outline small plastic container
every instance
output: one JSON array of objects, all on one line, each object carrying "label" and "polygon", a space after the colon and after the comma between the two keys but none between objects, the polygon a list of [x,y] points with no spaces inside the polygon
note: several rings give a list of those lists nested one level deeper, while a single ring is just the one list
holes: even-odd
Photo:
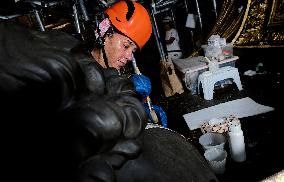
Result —
[{"label": "small plastic container", "polygon": [[226,44],[226,46],[222,47],[222,54],[223,54],[225,59],[228,58],[234,57],[233,56],[233,46],[230,44]]},{"label": "small plastic container", "polygon": [[216,175],[217,174],[223,174],[225,172],[225,168],[226,164],[227,153],[224,149],[212,148],[213,149],[206,150],[204,154],[204,156],[208,163],[210,167]]},{"label": "small plastic container", "polygon": [[215,133],[211,132],[212,133],[206,133],[200,136],[199,141],[199,142],[202,146],[205,151],[209,149],[216,148],[220,149],[224,149],[224,146],[226,142],[226,138],[223,134],[219,133]]},{"label": "small plastic container", "polygon": [[229,141],[230,153],[233,160],[237,162],[242,162],[246,160],[246,154],[244,138],[243,131],[242,131],[240,122],[235,121],[231,123],[230,123],[228,135],[229,137]]}]

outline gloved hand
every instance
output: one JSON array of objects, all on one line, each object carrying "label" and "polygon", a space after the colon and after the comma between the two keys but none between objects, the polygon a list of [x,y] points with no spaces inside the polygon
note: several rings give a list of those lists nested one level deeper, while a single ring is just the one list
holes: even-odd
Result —
[{"label": "gloved hand", "polygon": [[[161,123],[163,127],[167,128],[167,118],[166,114],[161,107],[156,105],[152,105],[153,108],[158,117],[158,118]],[[144,106],[149,119],[153,122],[153,120],[151,116],[149,108],[147,103],[145,103]]]},{"label": "gloved hand", "polygon": [[134,88],[136,92],[143,96],[143,98],[146,98],[151,92],[151,82],[149,78],[143,75],[134,74],[133,76],[132,74],[132,80],[134,84]]}]

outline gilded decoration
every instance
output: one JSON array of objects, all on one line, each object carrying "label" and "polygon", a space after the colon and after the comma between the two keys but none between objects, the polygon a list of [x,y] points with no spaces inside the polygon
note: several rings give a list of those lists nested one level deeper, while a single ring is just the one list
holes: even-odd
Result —
[{"label": "gilded decoration", "polygon": [[269,16],[268,28],[270,33],[269,35],[271,40],[274,40],[272,41],[281,45],[282,44],[283,46],[284,36],[284,27],[283,29],[284,23],[284,0],[274,0],[272,5],[270,17]]},{"label": "gilded decoration", "polygon": [[246,21],[240,34],[238,38],[234,43],[235,46],[241,45],[246,46],[262,46],[266,43],[263,42],[264,38],[265,24],[265,15],[268,7],[268,0],[255,0],[251,2],[248,14],[246,18]]},{"label": "gilded decoration", "polygon": [[250,2],[249,0],[247,7],[249,6],[247,16],[243,16],[244,24],[240,28],[240,32],[233,41],[235,47],[243,48],[256,47],[264,48],[267,47],[284,47],[284,31],[283,27],[284,23],[284,0],[253,0]]},{"label": "gilded decoration", "polygon": [[268,26],[273,27],[279,26],[279,27],[284,25],[284,0],[273,0],[272,8],[271,13],[269,19]]},{"label": "gilded decoration", "polygon": [[267,47],[284,47],[284,0],[248,0],[244,1],[230,0],[224,0],[217,20],[209,36],[213,34],[218,34],[223,37],[225,37],[228,41],[233,43],[234,47],[242,48]]},{"label": "gilded decoration", "polygon": [[237,8],[239,4],[237,0],[224,0],[215,25],[212,30],[208,37],[208,39],[211,35],[215,34],[219,34],[220,36],[225,38],[230,41],[239,29],[239,26],[242,20],[243,15],[244,11],[239,11],[239,9]]}]

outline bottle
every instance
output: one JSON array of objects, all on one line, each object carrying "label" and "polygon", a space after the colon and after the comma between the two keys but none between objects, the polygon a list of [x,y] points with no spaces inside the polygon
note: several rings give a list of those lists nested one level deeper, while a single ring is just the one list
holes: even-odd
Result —
[{"label": "bottle", "polygon": [[234,161],[238,162],[242,162],[246,160],[246,155],[244,138],[243,131],[242,131],[240,123],[236,124],[237,123],[233,123],[229,125],[229,133],[228,131],[229,139],[229,144],[231,157]]}]

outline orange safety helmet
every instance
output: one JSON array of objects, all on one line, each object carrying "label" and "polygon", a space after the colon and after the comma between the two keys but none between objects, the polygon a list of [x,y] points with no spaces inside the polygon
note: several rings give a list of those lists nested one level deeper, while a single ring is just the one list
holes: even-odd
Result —
[{"label": "orange safety helmet", "polygon": [[106,10],[106,14],[108,14],[110,20],[113,26],[117,29],[122,33],[128,37],[137,44],[137,46],[141,49],[149,39],[151,35],[152,31],[152,26],[151,22],[150,17],[146,9],[139,3],[132,1],[128,0],[128,2],[127,2],[123,0],[116,3],[112,6]]}]

